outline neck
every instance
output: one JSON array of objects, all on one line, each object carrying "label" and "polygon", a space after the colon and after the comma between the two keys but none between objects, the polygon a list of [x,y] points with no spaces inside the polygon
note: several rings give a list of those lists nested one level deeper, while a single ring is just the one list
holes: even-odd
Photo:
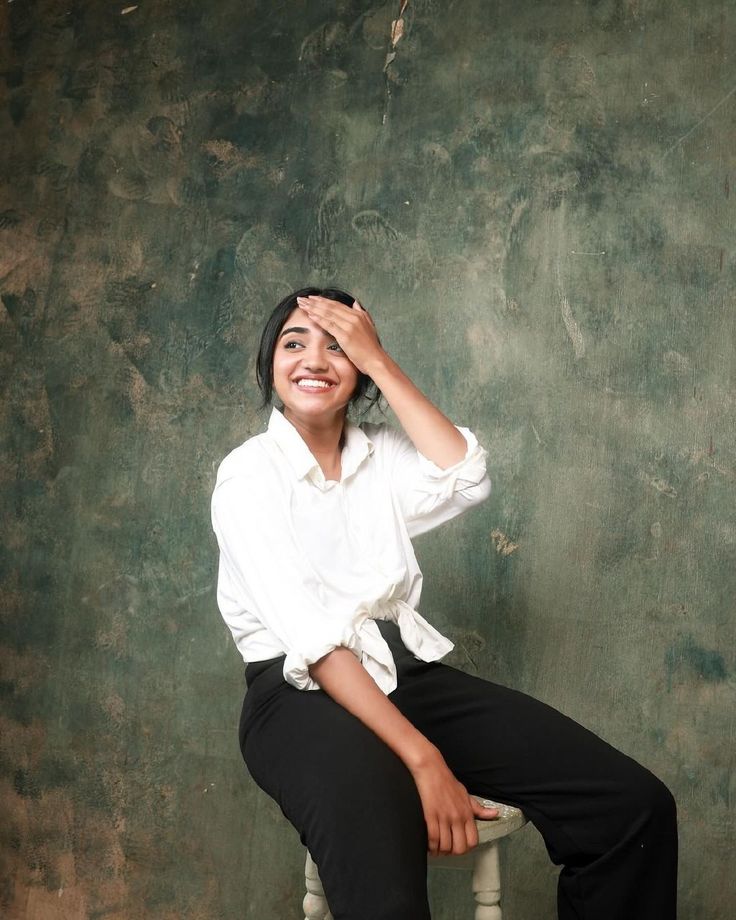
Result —
[{"label": "neck", "polygon": [[283,411],[284,416],[296,429],[324,471],[327,467],[333,471],[339,464],[343,442],[343,436],[345,421],[345,412],[338,413],[329,418],[306,418],[295,415],[286,407]]}]

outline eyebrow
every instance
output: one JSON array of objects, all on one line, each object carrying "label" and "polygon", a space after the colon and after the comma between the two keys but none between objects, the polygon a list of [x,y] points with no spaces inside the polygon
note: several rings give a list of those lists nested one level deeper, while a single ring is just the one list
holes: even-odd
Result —
[{"label": "eyebrow", "polygon": [[[290,327],[282,331],[279,336],[279,339],[288,334],[289,333],[305,334],[309,334],[310,330],[305,327],[300,327]],[[322,332],[323,336],[334,340],[335,338],[333,335],[323,330]]]}]

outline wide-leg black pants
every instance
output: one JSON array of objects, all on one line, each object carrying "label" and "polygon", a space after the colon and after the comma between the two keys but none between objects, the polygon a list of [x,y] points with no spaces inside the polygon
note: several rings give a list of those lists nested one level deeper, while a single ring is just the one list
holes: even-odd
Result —
[{"label": "wide-leg black pants", "polygon": [[[541,833],[553,862],[562,866],[557,890],[560,920],[674,920],[676,913],[677,838],[675,804],[671,793],[653,774],[569,718],[533,698],[439,663],[422,663],[405,649],[394,623],[378,623],[397,663],[398,685],[388,698],[442,753],[448,765],[469,792],[520,807]],[[427,837],[420,800],[413,779],[404,764],[375,734],[322,691],[298,691],[283,680],[283,656],[246,667],[247,689],[240,722],[240,747],[252,778],[277,802],[316,861],[334,920],[427,920]]]}]

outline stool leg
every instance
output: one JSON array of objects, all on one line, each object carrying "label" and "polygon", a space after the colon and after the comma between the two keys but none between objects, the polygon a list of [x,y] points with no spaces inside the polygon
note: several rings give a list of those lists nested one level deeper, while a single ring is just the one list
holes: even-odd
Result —
[{"label": "stool leg", "polygon": [[500,877],[498,840],[478,849],[475,860],[472,886],[476,902],[475,915],[475,920],[502,920],[502,914],[500,906]]},{"label": "stool leg", "polygon": [[305,915],[305,920],[333,920],[329,909],[316,865],[307,850],[305,869],[305,880],[307,892],[303,901],[303,908]]}]

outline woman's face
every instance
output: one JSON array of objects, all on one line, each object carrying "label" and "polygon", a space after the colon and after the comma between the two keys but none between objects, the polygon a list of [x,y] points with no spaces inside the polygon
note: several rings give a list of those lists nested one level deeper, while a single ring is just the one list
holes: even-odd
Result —
[{"label": "woman's face", "polygon": [[315,323],[300,308],[296,308],[289,316],[280,331],[273,357],[273,387],[283,403],[285,416],[290,419],[302,418],[306,421],[329,420],[339,413],[342,417],[358,383],[359,373],[332,336]]}]

